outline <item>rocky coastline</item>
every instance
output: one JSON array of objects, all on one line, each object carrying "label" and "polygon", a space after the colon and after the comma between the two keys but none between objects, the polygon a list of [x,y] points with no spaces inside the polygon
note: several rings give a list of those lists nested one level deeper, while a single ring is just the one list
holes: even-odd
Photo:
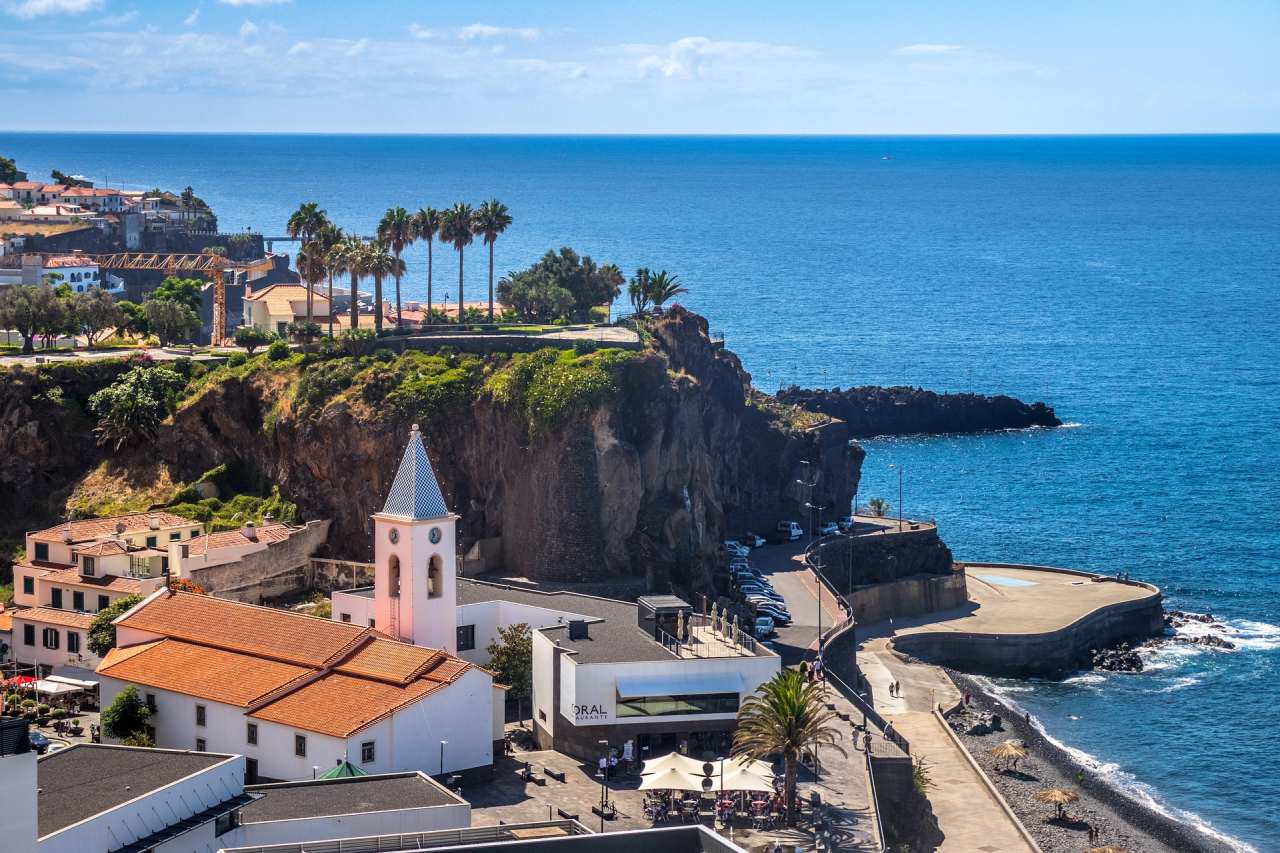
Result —
[{"label": "rocky coastline", "polygon": [[[951,717],[952,728],[1045,853],[1074,853],[1092,847],[1114,845],[1136,853],[1226,853],[1234,848],[1123,793],[1047,738],[1039,728],[1002,699],[986,690],[980,680],[948,669],[948,674],[972,704]],[[1031,798],[1036,791],[1054,786],[1077,792],[1081,799],[1068,807],[1070,821],[1052,821],[1052,808]],[[1000,769],[988,750],[1005,740],[1015,740],[1026,747],[1029,755],[1010,770]],[[1001,717],[1001,727],[995,731],[981,722],[989,713]],[[1088,843],[1088,830],[1091,825],[1100,833],[1096,841]]]},{"label": "rocky coastline", "polygon": [[1027,403],[1005,395],[988,396],[972,393],[940,393],[916,387],[904,386],[885,387],[865,386],[846,389],[804,389],[791,386],[779,390],[777,397],[781,402],[831,416],[845,422],[851,436],[861,438],[895,435],[972,433],[1038,427],[1057,427],[1063,425],[1052,408],[1041,402]]}]

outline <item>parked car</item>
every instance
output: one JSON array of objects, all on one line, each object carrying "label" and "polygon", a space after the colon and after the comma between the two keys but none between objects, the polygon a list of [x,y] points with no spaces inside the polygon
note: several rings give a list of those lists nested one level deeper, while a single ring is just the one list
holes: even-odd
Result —
[{"label": "parked car", "polygon": [[837,523],[833,521],[827,522],[822,525],[819,531],[819,535],[824,536],[831,535],[839,532],[839,527]]},{"label": "parked car", "polygon": [[758,616],[753,625],[753,634],[755,638],[763,640],[776,634],[775,622],[770,616]]},{"label": "parked car", "polygon": [[725,540],[722,544],[723,551],[731,557],[747,557],[749,554],[749,548],[733,540]]},{"label": "parked car", "polygon": [[837,524],[842,531],[849,531],[853,529],[855,525],[854,516],[846,516],[838,520]]},{"label": "parked car", "polygon": [[745,600],[758,610],[766,609],[773,613],[784,614],[789,622],[790,616],[789,610],[785,606],[785,602],[780,602],[761,596],[752,596]]},{"label": "parked car", "polygon": [[787,625],[791,623],[791,617],[788,611],[769,604],[756,604],[755,608],[758,620],[761,616],[770,618],[777,625]]},{"label": "parked car", "polygon": [[741,538],[741,544],[753,549],[765,545],[766,541],[765,539],[752,532],[748,532]]},{"label": "parked car", "polygon": [[785,541],[794,541],[800,539],[803,535],[803,530],[797,522],[793,521],[780,521],[777,525],[777,532],[783,537]]},{"label": "parked car", "polygon": [[758,579],[763,579],[762,573],[758,570],[748,565],[744,566],[730,567],[730,572],[735,578],[742,578],[747,580]]},{"label": "parked car", "polygon": [[50,742],[44,734],[31,728],[28,733],[28,737],[30,746],[37,754],[42,755],[46,753],[50,747]]},{"label": "parked car", "polygon": [[771,589],[760,587],[739,588],[745,598],[749,599],[754,597],[763,598],[779,604],[785,605],[785,599],[780,595]]}]

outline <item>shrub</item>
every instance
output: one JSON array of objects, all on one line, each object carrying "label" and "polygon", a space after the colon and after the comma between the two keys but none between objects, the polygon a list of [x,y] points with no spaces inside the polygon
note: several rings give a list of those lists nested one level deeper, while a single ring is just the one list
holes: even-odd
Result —
[{"label": "shrub", "polygon": [[380,348],[375,351],[374,356],[375,360],[383,363],[392,362],[395,358],[395,354],[390,349],[384,348]]},{"label": "shrub", "polygon": [[109,706],[101,712],[101,723],[105,732],[122,741],[144,733],[146,723],[151,715],[151,710],[142,699],[135,687],[128,686],[118,694]]},{"label": "shrub", "polygon": [[313,407],[321,407],[351,385],[362,368],[358,361],[348,358],[318,362],[307,367],[300,378],[294,398],[300,408]]},{"label": "shrub", "polygon": [[597,345],[594,340],[586,339],[579,339],[574,342],[573,350],[575,354],[580,356],[592,353],[596,351]]},{"label": "shrub", "polygon": [[282,340],[273,340],[269,346],[267,352],[267,356],[270,361],[280,361],[286,359],[290,356],[291,352],[287,343]]},{"label": "shrub", "polygon": [[111,622],[142,601],[142,596],[134,594],[122,597],[97,612],[92,619],[88,633],[87,644],[89,650],[99,657],[104,657],[116,645],[116,628]]},{"label": "shrub", "polygon": [[520,410],[530,433],[536,435],[551,431],[562,424],[574,414],[588,412],[614,396],[619,390],[622,367],[636,354],[615,349],[604,349],[584,356],[544,348],[533,353],[514,355],[508,366],[491,374],[486,387],[496,400]]},{"label": "shrub", "polygon": [[268,345],[276,336],[255,326],[239,326],[233,334],[233,340],[236,345],[245,348],[251,356],[257,347]]},{"label": "shrub", "polygon": [[154,438],[160,424],[172,410],[177,393],[185,384],[181,376],[166,367],[146,367],[138,366],[128,371],[109,386],[98,391],[89,398],[88,409],[99,419],[94,431],[97,435],[99,444],[112,444],[116,451],[133,440]]},{"label": "shrub", "polygon": [[227,358],[227,365],[231,367],[237,367],[245,364],[248,360],[248,356],[242,352],[234,352]]},{"label": "shrub", "polygon": [[37,707],[37,714],[40,716],[46,716],[50,714],[51,708],[48,704],[40,703]]},{"label": "shrub", "polygon": [[349,355],[355,357],[366,355],[375,347],[376,336],[373,330],[356,328],[343,331],[340,337],[343,346]]}]

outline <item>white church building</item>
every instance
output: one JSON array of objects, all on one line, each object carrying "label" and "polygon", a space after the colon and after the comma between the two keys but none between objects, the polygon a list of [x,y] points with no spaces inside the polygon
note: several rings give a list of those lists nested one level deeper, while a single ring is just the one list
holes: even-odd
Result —
[{"label": "white church building", "polygon": [[656,755],[682,745],[720,748],[733,728],[741,702],[781,669],[780,657],[729,622],[694,612],[689,604],[673,596],[651,596],[632,602],[458,577],[457,567],[458,516],[449,510],[418,430],[415,425],[382,512],[374,514],[374,586],[332,592],[332,619],[343,624],[375,629],[400,641],[443,650],[477,666],[488,665],[488,647],[502,627],[523,623],[533,630],[532,722],[540,745],[586,759],[599,755],[601,739],[621,750],[630,741],[634,757]]}]

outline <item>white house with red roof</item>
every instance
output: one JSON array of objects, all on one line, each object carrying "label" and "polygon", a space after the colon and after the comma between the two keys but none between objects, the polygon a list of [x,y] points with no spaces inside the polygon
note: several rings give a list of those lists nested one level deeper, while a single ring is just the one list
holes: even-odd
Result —
[{"label": "white house with red roof", "polygon": [[26,534],[25,558],[14,566],[11,657],[18,662],[54,669],[64,666],[93,668],[99,659],[87,649],[87,634],[93,615],[117,599],[129,595],[146,595],[165,585],[168,543],[191,539],[203,533],[200,523],[164,511],[74,521]]}]

